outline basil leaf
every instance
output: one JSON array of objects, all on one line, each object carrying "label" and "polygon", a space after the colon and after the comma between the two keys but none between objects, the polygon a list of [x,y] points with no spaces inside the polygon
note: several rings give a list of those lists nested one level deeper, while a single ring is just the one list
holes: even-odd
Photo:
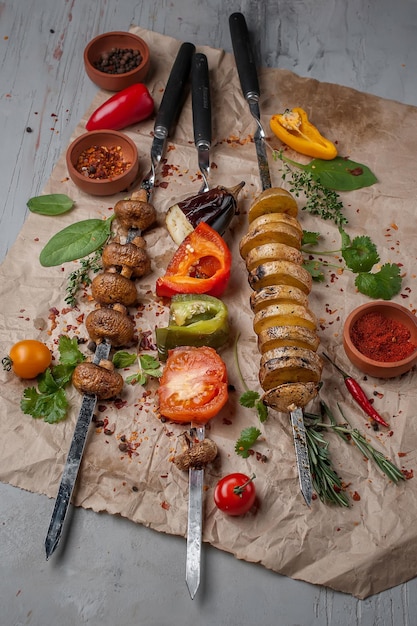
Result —
[{"label": "basil leaf", "polygon": [[95,219],[89,219],[72,224],[55,234],[44,247],[40,254],[40,262],[42,266],[47,267],[56,266],[64,263],[82,258],[90,254],[102,246],[107,240],[110,234],[111,228],[111,224],[114,218],[114,213],[111,217],[105,220]]},{"label": "basil leaf", "polygon": [[305,171],[309,171],[314,179],[319,182],[328,189],[339,191],[349,191],[358,189],[372,185],[377,182],[377,178],[367,166],[351,160],[341,157],[337,157],[332,160],[315,159],[306,165],[302,167]]},{"label": "basil leaf", "polygon": [[51,216],[63,214],[70,210],[74,206],[74,201],[65,194],[50,194],[46,195],[38,196],[30,198],[27,204],[30,211],[38,214]]}]

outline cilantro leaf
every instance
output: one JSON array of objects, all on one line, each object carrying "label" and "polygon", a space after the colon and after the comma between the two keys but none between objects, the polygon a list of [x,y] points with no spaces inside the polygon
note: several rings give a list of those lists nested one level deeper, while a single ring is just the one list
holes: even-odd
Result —
[{"label": "cilantro leaf", "polygon": [[342,250],[342,255],[348,267],[355,273],[369,272],[372,268],[380,259],[376,246],[371,240],[369,236],[358,236],[354,238],[349,247],[344,247]]},{"label": "cilantro leaf", "polygon": [[317,245],[319,241],[320,235],[321,234],[317,232],[307,231],[303,230],[302,239],[302,244],[303,246],[310,245]]},{"label": "cilantro leaf", "polygon": [[240,456],[244,458],[248,458],[250,453],[249,452],[251,448],[255,443],[260,436],[261,432],[258,428],[254,427],[249,427],[241,430],[240,436],[235,445],[235,452]]},{"label": "cilantro leaf", "polygon": [[247,408],[255,408],[255,405],[257,401],[258,401],[260,397],[259,393],[255,391],[247,390],[241,395],[239,399],[239,403],[243,406]]},{"label": "cilantro leaf", "polygon": [[79,349],[78,345],[77,338],[70,339],[68,336],[62,335],[59,339],[59,346],[60,359],[58,364],[49,368],[37,378],[38,388],[31,387],[24,390],[20,405],[24,414],[30,415],[36,419],[42,418],[44,421],[52,424],[63,420],[66,416],[69,404],[65,392],[64,388],[71,380],[73,372],[77,364],[85,360],[85,357]]},{"label": "cilantro leaf", "polygon": [[325,278],[324,274],[321,268],[321,263],[316,260],[303,260],[303,266],[311,275],[313,279],[318,282],[324,282]]},{"label": "cilantro leaf", "polygon": [[59,343],[58,347],[60,354],[60,363],[66,365],[75,365],[85,360],[84,356],[79,349],[77,340],[76,336],[71,339],[67,336],[63,335],[59,339]]},{"label": "cilantro leaf", "polygon": [[263,400],[260,400],[255,403],[255,407],[260,421],[262,423],[266,421],[268,417],[268,409],[266,405],[261,401]]},{"label": "cilantro leaf", "polygon": [[42,419],[49,423],[55,423],[65,419],[68,407],[68,401],[66,397],[64,389],[60,388],[54,393],[39,393],[33,386],[24,390],[20,405],[24,414],[28,414],[37,419]]},{"label": "cilantro leaf", "polygon": [[360,292],[374,299],[390,300],[394,295],[398,294],[401,288],[402,280],[400,274],[400,268],[395,264],[386,263],[381,268],[379,272],[373,273],[359,273],[355,280],[355,284]]}]

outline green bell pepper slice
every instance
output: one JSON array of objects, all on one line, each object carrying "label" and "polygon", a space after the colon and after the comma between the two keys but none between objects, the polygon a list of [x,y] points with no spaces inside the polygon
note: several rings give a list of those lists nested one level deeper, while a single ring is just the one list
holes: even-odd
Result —
[{"label": "green bell pepper slice", "polygon": [[196,347],[207,346],[217,349],[227,342],[229,337],[228,308],[222,301],[215,297],[204,294],[179,294],[172,297],[169,318],[168,327],[156,327],[156,340],[159,360],[163,361],[167,360],[169,350],[179,346],[192,346]]}]

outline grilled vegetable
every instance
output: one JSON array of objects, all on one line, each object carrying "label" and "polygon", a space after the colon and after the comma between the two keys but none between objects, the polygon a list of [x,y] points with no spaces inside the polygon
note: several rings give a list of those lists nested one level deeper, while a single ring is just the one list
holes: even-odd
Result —
[{"label": "grilled vegetable", "polygon": [[288,412],[295,406],[302,408],[312,400],[318,392],[323,364],[317,353],[319,342],[316,317],[307,304],[312,285],[312,275],[302,266],[303,258],[300,251],[302,235],[302,229],[297,219],[297,205],[292,195],[282,189],[265,190],[255,201],[249,211],[249,229],[240,242],[240,252],[248,270],[248,280],[253,292],[250,299],[250,305],[254,313],[253,327],[258,337],[258,347],[261,354],[259,380],[264,393],[262,397],[263,403],[279,411]]},{"label": "grilled vegetable", "polygon": [[73,385],[80,393],[93,394],[102,400],[112,398],[120,394],[124,383],[123,377],[119,373],[114,371],[114,365],[109,361],[101,361],[99,365],[89,362],[84,362],[77,365],[73,373],[72,378]]},{"label": "grilled vegetable", "polygon": [[214,348],[218,348],[225,344],[229,337],[228,311],[226,305],[220,300],[214,297],[203,294],[199,295],[193,294],[181,294],[173,297],[171,301],[169,323],[167,327],[156,327],[156,339],[159,359],[165,361],[170,349],[180,346],[208,346]]},{"label": "grilled vegetable", "polygon": [[217,297],[223,293],[229,280],[231,268],[231,253],[223,238],[210,226],[202,221],[186,238],[180,245],[168,266],[165,275],[157,279],[156,288],[157,295],[163,297],[170,297],[179,293],[207,294]]},{"label": "grilled vegetable", "polygon": [[221,235],[223,235],[237,211],[237,204],[238,196],[245,183],[243,181],[231,189],[220,186],[214,188],[207,191],[188,198],[170,207],[167,212],[166,219],[166,225],[169,233],[176,244],[180,245],[185,238],[197,227],[200,222],[205,222],[209,225]]}]

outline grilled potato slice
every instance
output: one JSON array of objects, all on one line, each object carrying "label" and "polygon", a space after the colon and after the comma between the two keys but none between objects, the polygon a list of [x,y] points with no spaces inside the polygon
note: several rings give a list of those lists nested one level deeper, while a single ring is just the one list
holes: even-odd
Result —
[{"label": "grilled potato slice", "polygon": [[264,353],[261,358],[259,375],[259,379],[261,386],[264,391],[268,391],[285,383],[305,383],[310,382],[317,383],[320,381],[323,365],[322,360],[316,352],[304,348],[294,347],[284,347],[271,350]]},{"label": "grilled potato slice", "polygon": [[299,231],[302,236],[303,231],[299,221],[298,221],[296,217],[283,213],[268,213],[259,216],[251,222],[249,226],[248,233],[256,231],[259,227],[264,225],[268,227],[272,227],[277,224],[285,224],[293,227]]},{"label": "grilled potato slice", "polygon": [[272,243],[281,243],[299,250],[301,249],[302,234],[298,228],[289,224],[281,222],[266,224],[260,224],[257,228],[246,233],[239,243],[240,254],[244,260],[252,249],[265,244]]},{"label": "grilled potato slice", "polygon": [[262,401],[269,407],[280,412],[290,413],[290,406],[294,405],[303,409],[312,400],[315,398],[318,392],[320,385],[312,382],[302,383],[295,382],[297,383],[285,383],[271,389],[263,394]]},{"label": "grilled potato slice", "polygon": [[310,273],[304,268],[298,264],[287,261],[270,261],[260,265],[253,270],[249,272],[248,279],[250,285],[253,290],[258,291],[263,288],[275,285],[286,285],[298,288],[306,294],[310,293],[312,285],[312,278]]},{"label": "grilled potato slice", "polygon": [[251,222],[262,214],[279,212],[288,214],[296,217],[298,213],[298,208],[297,203],[294,198],[289,192],[282,188],[271,188],[264,191],[255,199],[250,208],[248,218],[250,223]]},{"label": "grilled potato slice", "polygon": [[262,331],[275,326],[301,326],[309,329],[313,331],[316,330],[317,324],[316,318],[312,311],[305,306],[292,303],[287,303],[268,306],[255,314],[253,322],[254,331],[258,336]]},{"label": "grilled potato slice", "polygon": [[258,338],[258,348],[261,354],[276,348],[283,347],[298,347],[305,348],[310,350],[317,351],[320,341],[315,331],[305,326],[295,325],[278,325],[266,328],[259,333]]},{"label": "grilled potato slice", "polygon": [[297,249],[281,243],[269,243],[254,248],[250,250],[245,259],[247,270],[250,271],[268,261],[283,260],[292,262],[301,265],[303,262],[303,254]]},{"label": "grilled potato slice", "polygon": [[273,285],[265,287],[257,291],[252,292],[250,299],[250,305],[253,312],[256,313],[270,305],[290,303],[298,304],[307,307],[308,305],[308,297],[306,293],[297,287],[282,284],[280,285]]}]

